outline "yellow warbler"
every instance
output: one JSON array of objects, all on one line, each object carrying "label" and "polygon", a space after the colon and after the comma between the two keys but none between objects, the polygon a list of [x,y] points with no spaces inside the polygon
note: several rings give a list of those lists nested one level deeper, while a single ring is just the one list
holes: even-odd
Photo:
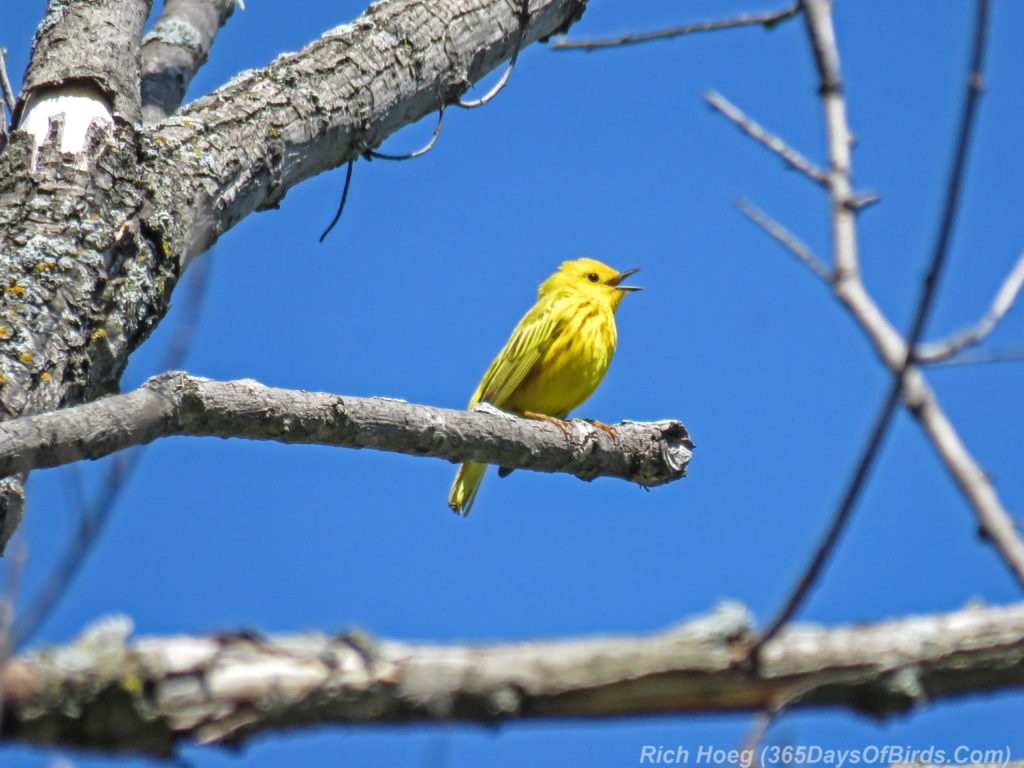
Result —
[{"label": "yellow warbler", "polygon": [[[560,420],[591,396],[605,375],[615,350],[617,341],[615,311],[626,292],[641,290],[637,287],[620,285],[623,280],[639,270],[633,268],[622,273],[594,259],[582,258],[562,263],[559,269],[540,285],[537,301],[520,321],[507,342],[491,364],[469,402],[469,408],[484,402],[506,411],[533,418]],[[468,515],[488,465],[466,462],[459,469],[449,494],[449,506],[459,514]]]}]

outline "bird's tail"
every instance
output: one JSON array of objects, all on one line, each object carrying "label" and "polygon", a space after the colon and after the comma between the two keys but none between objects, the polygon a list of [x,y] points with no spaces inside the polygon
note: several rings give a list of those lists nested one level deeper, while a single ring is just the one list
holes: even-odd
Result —
[{"label": "bird's tail", "polygon": [[464,463],[460,467],[450,490],[448,504],[453,511],[463,516],[468,516],[487,468],[487,464],[473,463]]}]

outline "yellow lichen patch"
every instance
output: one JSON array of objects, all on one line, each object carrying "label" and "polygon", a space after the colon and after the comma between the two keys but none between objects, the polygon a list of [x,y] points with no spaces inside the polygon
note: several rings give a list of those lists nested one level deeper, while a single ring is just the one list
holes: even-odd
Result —
[{"label": "yellow lichen patch", "polygon": [[23,296],[25,293],[25,288],[19,284],[13,284],[6,289],[7,295]]},{"label": "yellow lichen patch", "polygon": [[45,382],[47,382],[51,381],[51,374],[48,372],[43,372],[40,376],[41,380]]},{"label": "yellow lichen patch", "polygon": [[202,156],[202,152],[201,150],[197,148],[193,148],[191,153],[198,157]]},{"label": "yellow lichen patch", "polygon": [[107,337],[107,333],[105,329],[99,328],[92,332],[91,336],[91,340],[96,341]]},{"label": "yellow lichen patch", "polygon": [[34,266],[34,269],[41,272],[50,270],[55,267],[55,262],[51,261],[46,261],[38,263]]},{"label": "yellow lichen patch", "polygon": [[2,373],[0,373],[0,386],[4,386],[7,382],[6,376]]},{"label": "yellow lichen patch", "polygon": [[281,134],[279,130],[275,127],[271,127],[269,133],[269,135],[273,138],[279,138]]},{"label": "yellow lichen patch", "polygon": [[34,360],[34,354],[30,351],[26,350],[19,354],[18,358],[21,362],[27,366],[31,366]]},{"label": "yellow lichen patch", "polygon": [[144,690],[144,682],[139,676],[133,673],[129,673],[122,678],[121,681],[122,688],[126,691],[133,694],[141,694]]},{"label": "yellow lichen patch", "polygon": [[6,326],[0,326],[0,340],[5,340],[11,338],[13,335],[13,331]]}]

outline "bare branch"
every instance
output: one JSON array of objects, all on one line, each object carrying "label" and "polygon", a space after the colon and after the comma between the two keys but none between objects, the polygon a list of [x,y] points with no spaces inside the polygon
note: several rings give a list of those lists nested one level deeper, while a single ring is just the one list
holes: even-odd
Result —
[{"label": "bare branch", "polygon": [[774,219],[743,198],[737,198],[735,202],[739,210],[795,256],[802,263],[827,284],[832,284],[834,277],[830,269],[816,257],[809,247]]},{"label": "bare branch", "polygon": [[942,360],[934,364],[935,367],[952,367],[1019,362],[1024,361],[1024,345],[1017,344],[989,349],[966,351],[950,359]]},{"label": "bare branch", "polygon": [[141,93],[143,118],[146,123],[158,122],[176,110],[181,103],[193,77],[206,60],[216,34],[234,10],[236,0],[165,0],[164,7],[154,26],[143,40]]},{"label": "bare branch", "polygon": [[10,660],[0,675],[7,693],[6,739],[67,747],[83,747],[171,755],[181,743],[238,744],[255,735],[298,727],[353,723],[407,724],[448,721],[492,724],[517,720],[646,716],[651,714],[759,711],[802,690],[789,707],[837,706],[882,717],[904,712],[931,700],[1024,685],[1024,605],[966,609],[952,613],[846,627],[790,627],[765,649],[762,668],[756,673],[740,664],[750,644],[750,618],[744,607],[733,603],[660,634],[488,645],[425,645],[373,639],[362,633],[263,637],[250,632],[202,637],[143,638],[127,644],[128,620],[108,620],[70,646],[46,649]]},{"label": "bare branch", "polygon": [[[909,408],[915,411],[908,386],[912,373],[915,384],[924,380],[914,366],[913,354],[930,314],[940,277],[947,258],[949,242],[958,206],[980,87],[988,24],[988,0],[977,0],[977,11],[966,93],[939,230],[902,358],[895,368],[892,383],[826,534],[784,605],[751,652],[756,656],[796,613],[808,596],[833,551],[851,515],[887,433],[902,395],[906,394]],[[803,0],[804,16],[819,72],[822,99],[825,108],[831,159],[830,188],[832,192],[838,291],[843,281],[861,283],[857,273],[856,227],[848,202],[851,196],[851,134],[848,126],[830,0]],[[984,528],[1020,580],[1024,584],[1024,547],[1008,515],[1000,509],[1003,518],[994,520],[990,504],[988,509],[975,506],[976,510],[989,527]],[[946,435],[940,443],[943,450],[949,450],[950,438]],[[977,478],[970,478],[977,491]]]},{"label": "bare branch", "polygon": [[921,363],[933,363],[947,360],[966,348],[981,343],[994,329],[1012,307],[1024,283],[1024,253],[1022,253],[1011,271],[1004,280],[990,307],[983,317],[972,327],[962,330],[948,339],[919,346],[914,358]]},{"label": "bare branch", "polygon": [[714,91],[708,91],[703,96],[712,108],[730,120],[749,136],[777,155],[788,165],[822,186],[828,187],[828,175],[776,135],[770,133],[740,110],[723,96]]},{"label": "bare branch", "polygon": [[564,39],[554,42],[550,47],[556,50],[579,49],[588,50],[629,45],[673,38],[693,33],[722,30],[754,25],[760,25],[770,30],[778,24],[796,15],[800,10],[800,5],[797,3],[780,11],[749,14],[723,20],[715,20],[690,24],[639,34],[627,34],[612,38],[591,40],[580,40]]},{"label": "bare branch", "polygon": [[177,372],[150,378],[140,389],[74,407],[0,423],[0,474],[61,465],[84,458],[95,458],[170,435],[214,436],[375,449],[446,458],[455,462],[470,461],[549,472],[566,472],[588,480],[598,476],[617,477],[651,487],[684,477],[693,445],[684,426],[678,421],[620,422],[614,436],[583,421],[573,421],[568,437],[556,425],[520,418],[484,406],[470,412],[430,407],[387,398],[360,398],[267,387],[252,380],[218,382]]}]

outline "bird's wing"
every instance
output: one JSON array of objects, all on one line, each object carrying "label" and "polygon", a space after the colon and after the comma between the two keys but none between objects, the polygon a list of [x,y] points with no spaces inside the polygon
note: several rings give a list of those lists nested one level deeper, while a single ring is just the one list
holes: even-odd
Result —
[{"label": "bird's wing", "polygon": [[543,357],[553,340],[557,337],[564,322],[559,316],[553,301],[535,306],[522,318],[503,348],[494,359],[470,401],[469,408],[480,402],[486,402],[500,408],[505,406],[518,388]]}]

